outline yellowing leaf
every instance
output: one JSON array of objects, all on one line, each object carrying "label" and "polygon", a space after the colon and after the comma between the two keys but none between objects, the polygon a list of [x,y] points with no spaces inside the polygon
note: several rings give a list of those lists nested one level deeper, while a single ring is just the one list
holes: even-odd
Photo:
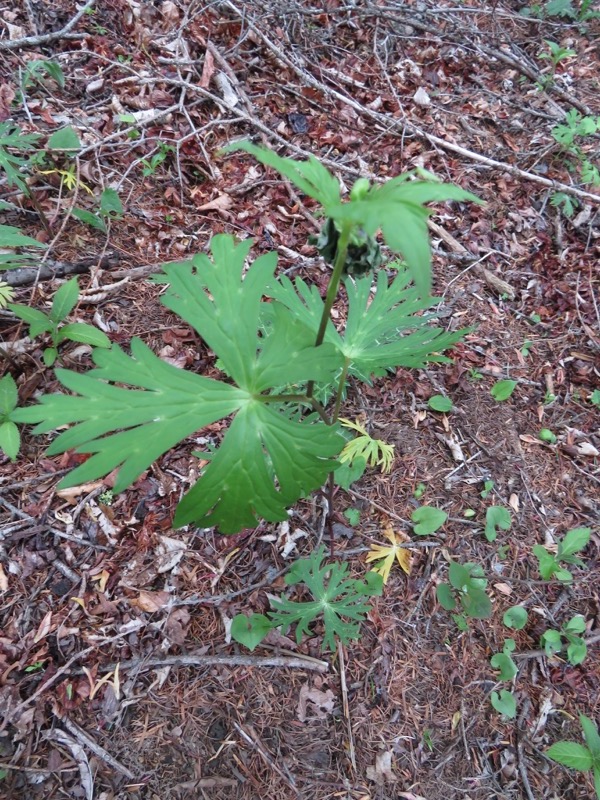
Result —
[{"label": "yellowing leaf", "polygon": [[390,472],[394,458],[394,445],[387,444],[381,440],[372,438],[360,422],[356,422],[343,418],[338,419],[343,426],[357,431],[360,435],[345,445],[339,457],[341,463],[349,462],[352,464],[357,458],[361,457],[371,466],[380,466],[383,473]]},{"label": "yellowing leaf", "polygon": [[399,546],[409,539],[401,532],[395,533],[391,526],[387,526],[383,533],[386,538],[390,541],[391,545],[385,545],[377,544],[373,545],[366,557],[366,563],[378,561],[373,570],[382,576],[385,585],[387,582],[395,559],[402,569],[407,575],[411,573],[412,559],[409,549]]}]

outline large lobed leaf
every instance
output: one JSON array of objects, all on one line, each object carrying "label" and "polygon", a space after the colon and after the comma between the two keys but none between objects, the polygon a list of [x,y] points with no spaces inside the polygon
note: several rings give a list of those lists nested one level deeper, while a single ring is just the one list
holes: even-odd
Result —
[{"label": "large lobed leaf", "polygon": [[[350,359],[350,373],[366,379],[379,369],[401,366],[419,368],[432,361],[447,361],[442,352],[464,337],[465,330],[449,333],[430,325],[433,315],[416,316],[436,302],[435,298],[421,299],[416,289],[409,286],[410,276],[407,271],[400,271],[389,286],[386,272],[379,271],[374,292],[371,278],[347,279],[345,283],[348,299],[348,316],[343,337],[329,321],[324,340],[337,348],[343,358]],[[316,333],[323,309],[323,302],[316,287],[310,287],[299,278],[294,284],[284,276],[269,287],[269,295],[286,306],[294,317]]]},{"label": "large lobed leaf", "polygon": [[286,509],[301,496],[317,488],[337,463],[333,458],[345,443],[335,427],[312,421],[295,422],[288,419],[261,393],[288,380],[330,380],[339,365],[339,353],[329,344],[315,350],[313,332],[281,304],[271,310],[271,335],[265,339],[259,334],[259,321],[264,317],[262,298],[275,270],[274,257],[261,257],[243,274],[250,242],[236,245],[232,236],[218,235],[212,241],[213,263],[205,256],[198,256],[191,262],[166,265],[164,274],[157,281],[169,283],[162,302],[189,322],[217,353],[237,386],[188,373],[163,362],[138,338],[131,341],[131,356],[115,345],[109,350],[94,350],[95,368],[85,375],[57,369],[57,377],[75,396],[56,394],[43,396],[38,406],[15,410],[10,418],[18,422],[37,423],[36,434],[72,425],[55,439],[48,451],[52,455],[72,448],[92,456],[60,482],[61,488],[96,479],[118,469],[114,490],[120,491],[133,482],[155,460],[193,432],[231,414],[236,414],[221,446],[199,480],[181,503],[175,519],[177,526],[192,522],[204,526],[215,525],[228,534],[257,523],[257,515],[273,521],[286,519]]}]

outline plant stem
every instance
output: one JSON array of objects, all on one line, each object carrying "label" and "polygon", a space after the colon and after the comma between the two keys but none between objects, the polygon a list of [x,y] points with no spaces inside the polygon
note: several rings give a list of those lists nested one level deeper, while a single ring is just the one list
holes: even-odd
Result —
[{"label": "plant stem", "polygon": [[[346,260],[351,232],[354,224],[351,222],[345,222],[342,226],[338,243],[332,274],[327,289],[323,311],[315,343],[315,347],[320,346],[323,342],[328,322],[330,321],[330,313],[337,294],[343,270]],[[307,387],[307,394],[309,398],[312,398],[314,386],[314,381],[310,381]]]},{"label": "plant stem", "polygon": [[332,422],[337,421],[342,403],[344,388],[345,388],[350,362],[349,358],[345,357],[342,371],[339,380],[334,409],[332,417]]}]

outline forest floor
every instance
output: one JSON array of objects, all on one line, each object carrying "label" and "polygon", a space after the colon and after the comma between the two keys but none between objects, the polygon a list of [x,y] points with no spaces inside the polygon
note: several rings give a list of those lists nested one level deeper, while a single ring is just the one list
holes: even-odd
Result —
[{"label": "forest floor", "polygon": [[[325,289],[329,270],[306,240],[319,229],[314,203],[246,155],[219,153],[230,140],[247,136],[290,157],[318,156],[348,189],[359,175],[379,181],[419,166],[480,196],[487,204],[439,204],[431,220],[435,291],[444,327],[472,329],[452,353],[452,362],[351,387],[344,416],[364,419],[372,435],[396,446],[393,470],[386,476],[374,469],[335,499],[332,543],[319,496],[298,503],[287,522],[225,537],[212,530],[172,529],[174,508],[198,470],[194,436],[168,453],[130,488],[111,498],[109,480],[57,492],[58,479],[82,457],[45,455],[50,439],[23,427],[21,455],[13,464],[0,455],[0,796],[6,800],[59,798],[173,800],[188,798],[479,800],[589,800],[595,794],[590,773],[572,771],[549,760],[544,751],[556,740],[582,741],[578,714],[600,722],[599,464],[599,287],[600,194],[581,171],[598,165],[598,133],[577,138],[578,153],[566,153],[551,134],[558,124],[600,114],[599,19],[578,20],[584,2],[542,3],[523,16],[524,3],[435,0],[287,2],[276,0],[99,1],[64,30],[77,13],[74,1],[0,2],[0,118],[45,136],[70,124],[84,144],[75,161],[77,189],[61,186],[60,163],[31,172],[28,197],[0,179],[6,205],[1,220],[50,245],[42,271],[9,273],[18,301],[45,310],[66,274],[80,273],[81,297],[73,318],[95,324],[125,349],[134,334],[169,362],[202,374],[215,373],[214,358],[189,327],[160,304],[161,288],[145,279],[163,263],[206,251],[211,235],[223,231],[254,240],[253,253],[277,250],[280,269]],[[239,612],[263,611],[285,588],[282,576],[293,559],[308,555],[320,538],[361,577],[366,554],[390,526],[414,542],[408,575],[396,566],[355,642],[335,652],[323,652],[320,626],[298,645],[292,636],[273,636],[251,653],[228,639],[228,622]],[[13,374],[22,404],[61,386],[42,360],[43,342],[26,340],[27,327],[6,310],[0,312],[4,374]],[[494,614],[461,630],[435,597],[451,560],[482,565]],[[571,586],[541,579],[532,545],[553,546],[570,528],[593,529]],[[540,634],[567,621],[583,614],[588,656],[573,666],[564,652],[550,659],[540,647]],[[117,190],[124,209],[102,233],[71,216],[72,207],[94,208],[85,183],[96,197],[107,187]],[[423,502],[446,511],[447,523],[424,542],[413,534],[409,516]],[[513,636],[518,674],[512,682],[501,682],[489,659]],[[490,505],[508,509],[512,524],[491,542],[482,534]],[[91,364],[89,346],[62,344],[60,364],[80,372]],[[491,692],[512,689],[518,713],[510,720],[491,708]],[[33,61],[58,62],[65,86],[47,75],[25,81]],[[502,616],[513,605],[524,605],[530,615],[523,630],[508,630]],[[513,395],[499,403],[490,391],[501,378],[517,381]],[[427,399],[440,393],[452,399],[452,412],[431,411]],[[555,441],[540,441],[540,429],[552,431]]]}]

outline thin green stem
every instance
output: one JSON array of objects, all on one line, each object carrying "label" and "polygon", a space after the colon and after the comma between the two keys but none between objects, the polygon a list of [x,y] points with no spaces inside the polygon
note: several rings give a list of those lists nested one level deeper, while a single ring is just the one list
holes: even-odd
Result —
[{"label": "thin green stem", "polygon": [[[323,342],[328,322],[330,321],[330,313],[337,294],[347,256],[350,237],[354,223],[350,222],[344,222],[340,234],[332,274],[327,288],[323,311],[315,343],[315,347],[320,346]],[[310,381],[307,387],[307,393],[308,397],[312,398],[314,387],[314,381]]]},{"label": "thin green stem", "polygon": [[258,395],[254,397],[261,402],[266,403],[296,402],[303,403],[310,405],[313,405],[312,400],[307,394],[281,394],[279,395]]},{"label": "thin green stem", "polygon": [[332,422],[337,421],[341,407],[342,401],[350,364],[351,363],[349,358],[345,357],[342,371],[339,380],[334,409],[332,417]]}]

